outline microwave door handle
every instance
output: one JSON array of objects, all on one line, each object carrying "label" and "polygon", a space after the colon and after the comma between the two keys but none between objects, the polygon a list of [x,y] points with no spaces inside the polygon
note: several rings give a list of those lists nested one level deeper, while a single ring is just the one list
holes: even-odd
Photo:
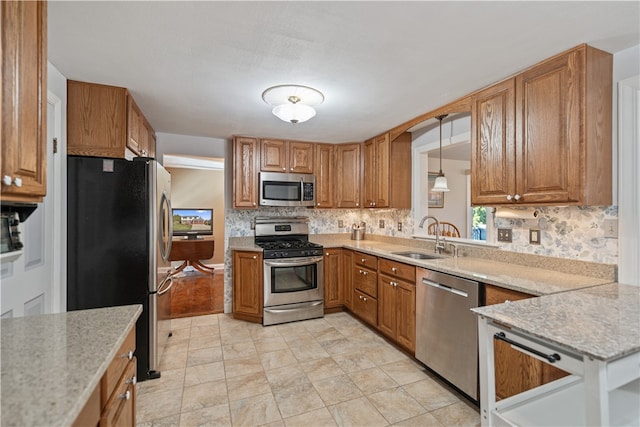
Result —
[{"label": "microwave door handle", "polygon": [[297,258],[294,260],[265,260],[264,262],[265,266],[282,267],[294,267],[307,265],[319,262],[323,260],[323,257],[311,257],[307,258]]},{"label": "microwave door handle", "polygon": [[300,177],[300,187],[301,189],[300,200],[298,201],[303,202],[304,200],[304,194],[305,190],[304,181],[302,177]]}]

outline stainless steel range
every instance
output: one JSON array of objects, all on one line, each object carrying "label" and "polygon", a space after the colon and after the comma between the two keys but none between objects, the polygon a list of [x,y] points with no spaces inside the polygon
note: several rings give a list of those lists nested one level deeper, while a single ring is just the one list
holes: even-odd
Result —
[{"label": "stainless steel range", "polygon": [[320,317],[324,316],[323,253],[323,246],[308,241],[309,221],[307,217],[257,217],[255,221],[255,244],[263,248],[264,268],[264,294],[263,325],[269,325]]}]

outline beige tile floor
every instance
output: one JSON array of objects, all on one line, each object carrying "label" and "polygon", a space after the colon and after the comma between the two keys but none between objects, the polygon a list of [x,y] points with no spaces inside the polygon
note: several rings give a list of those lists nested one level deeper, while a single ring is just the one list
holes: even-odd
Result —
[{"label": "beige tile floor", "polygon": [[434,379],[424,368],[347,313],[334,313],[323,318],[266,327],[233,319],[230,315],[220,314],[178,319],[173,320],[173,335],[160,363],[161,379],[140,382],[137,386],[137,420],[139,426],[368,426],[478,426],[480,422],[478,410],[438,380]]}]

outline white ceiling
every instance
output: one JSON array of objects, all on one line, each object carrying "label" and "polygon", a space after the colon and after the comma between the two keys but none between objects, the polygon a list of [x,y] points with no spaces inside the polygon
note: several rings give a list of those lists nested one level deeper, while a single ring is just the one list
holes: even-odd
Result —
[{"label": "white ceiling", "polygon": [[[156,132],[223,138],[239,135],[335,142],[362,141],[582,42],[613,53],[640,43],[640,2],[477,2],[296,2],[223,2],[219,1],[141,2],[50,1],[48,6],[49,60],[66,78],[128,87]],[[291,125],[276,118],[260,97],[266,87],[288,83],[309,85],[323,92],[327,100],[317,107],[317,116],[306,123]]]}]

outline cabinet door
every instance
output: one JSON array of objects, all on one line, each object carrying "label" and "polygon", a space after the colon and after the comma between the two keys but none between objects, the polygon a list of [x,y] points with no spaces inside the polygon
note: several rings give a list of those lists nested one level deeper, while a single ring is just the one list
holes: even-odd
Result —
[{"label": "cabinet door", "polygon": [[333,176],[333,158],[334,148],[333,144],[315,144],[315,170],[316,184],[315,188],[316,192],[316,207],[321,208],[329,208],[333,207],[333,189],[334,185]]},{"label": "cabinet door", "polygon": [[258,204],[258,164],[259,160],[258,145],[258,140],[254,138],[234,137],[233,158],[234,165],[233,174],[233,186],[234,190],[233,197],[233,206],[236,208],[257,208]]},{"label": "cabinet door", "polygon": [[260,139],[260,146],[261,155],[260,160],[260,171],[281,172],[287,172],[287,165],[289,164],[288,157],[287,142],[282,140]]},{"label": "cabinet door", "polygon": [[143,116],[141,110],[139,109],[132,96],[128,96],[128,119],[127,128],[128,136],[126,145],[135,155],[142,156],[143,144],[141,140],[143,130]]},{"label": "cabinet door", "polygon": [[324,264],[324,295],[325,299],[324,303],[325,309],[339,307],[343,305],[343,297],[342,288],[340,283],[343,277],[342,266],[342,249],[325,249]]},{"label": "cabinet door", "polygon": [[156,158],[156,137],[154,129],[153,129],[149,123],[145,120],[145,124],[147,129],[148,140],[147,141],[147,149],[148,153],[147,156],[152,158]]},{"label": "cabinet door", "polygon": [[395,289],[396,295],[397,322],[396,331],[396,339],[398,343],[413,352],[415,351],[415,337],[416,319],[415,315],[416,297],[416,284],[397,280],[397,285]]},{"label": "cabinet door", "polygon": [[381,275],[378,280],[378,329],[386,335],[395,340],[396,338],[397,316],[396,299],[396,283],[394,279],[387,276]]},{"label": "cabinet door", "polygon": [[252,320],[261,323],[263,308],[263,277],[262,256],[260,252],[244,251],[234,251],[233,256],[233,308],[234,316],[248,320]]},{"label": "cabinet door", "polygon": [[[516,76],[516,116],[519,121],[516,128],[517,152],[516,175],[517,191],[520,203],[575,202],[580,201],[580,180],[583,175],[581,154],[582,132],[581,95],[584,89],[583,76],[584,50],[577,50],[565,55],[553,58]],[[594,117],[589,120],[598,120]]]},{"label": "cabinet door", "polygon": [[1,130],[2,144],[1,173],[3,179],[12,180],[9,184],[2,183],[2,199],[20,201],[41,201],[46,192],[46,142],[47,82],[46,69],[47,47],[46,40],[47,6],[46,2],[31,2],[14,1],[0,3],[2,35],[2,98],[1,105],[2,119]]},{"label": "cabinet door", "polygon": [[[501,341],[494,341],[494,353],[496,398],[501,399],[512,396],[567,375],[567,373],[516,350],[512,349],[508,343]],[[490,305],[530,298],[534,296],[527,294],[485,284],[485,305]]]},{"label": "cabinet door", "polygon": [[[390,146],[389,133],[384,134],[375,138],[375,169],[376,173],[375,192],[376,196],[374,200],[374,206],[378,208],[389,207],[390,205]],[[410,169],[410,164],[405,166]]]},{"label": "cabinet door", "polygon": [[354,260],[354,252],[349,250],[343,250],[342,255],[342,267],[343,275],[342,280],[343,286],[344,300],[345,306],[349,309],[353,309],[353,278],[354,270],[353,272]]},{"label": "cabinet door", "polygon": [[371,139],[364,142],[362,147],[363,153],[363,193],[364,207],[375,207],[375,203],[377,199],[377,192],[376,147],[374,139]]},{"label": "cabinet door", "polygon": [[368,323],[373,326],[377,326],[377,300],[366,294],[354,289],[353,308],[353,312],[361,318]]},{"label": "cabinet door", "polygon": [[337,183],[336,192],[336,207],[347,208],[351,208],[360,207],[361,193],[360,194],[361,182],[361,178],[360,174],[361,168],[361,160],[360,156],[361,144],[340,144],[335,147],[336,153],[336,179]]},{"label": "cabinet door", "polygon": [[103,409],[100,421],[100,426],[110,427],[115,426],[130,426],[132,427],[136,425],[136,414],[135,410],[136,400],[136,389],[135,385],[136,369],[136,358],[133,358],[128,364],[116,388],[109,398]]},{"label": "cabinet door", "polygon": [[104,157],[124,158],[127,137],[127,102],[128,97],[126,89],[122,88],[82,82],[74,81],[67,81],[67,154]]},{"label": "cabinet door", "polygon": [[515,113],[515,79],[509,79],[479,92],[472,98],[471,127],[471,169],[472,173],[471,192],[471,202],[475,205],[488,205],[509,203],[508,196],[515,196],[515,131],[514,127]]},{"label": "cabinet door", "polygon": [[289,164],[289,172],[294,173],[303,173],[312,174],[314,171],[314,144],[312,143],[292,141],[288,143],[289,145],[289,152],[288,156]]}]

